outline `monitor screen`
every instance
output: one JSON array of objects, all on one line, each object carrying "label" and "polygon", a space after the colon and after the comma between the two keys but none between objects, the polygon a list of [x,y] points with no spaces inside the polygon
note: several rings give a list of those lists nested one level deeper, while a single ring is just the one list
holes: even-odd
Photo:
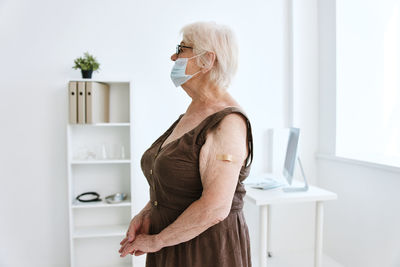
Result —
[{"label": "monitor screen", "polygon": [[283,171],[283,174],[289,184],[290,185],[291,185],[293,178],[294,171],[297,157],[297,148],[299,139],[299,135],[300,129],[298,128],[289,128],[289,133],[288,142],[285,159]]}]

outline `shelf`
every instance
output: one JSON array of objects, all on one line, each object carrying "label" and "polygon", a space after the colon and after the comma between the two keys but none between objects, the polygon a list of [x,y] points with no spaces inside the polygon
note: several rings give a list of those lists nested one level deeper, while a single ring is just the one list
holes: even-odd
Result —
[{"label": "shelf", "polygon": [[[107,105],[108,118],[103,122],[99,120],[92,120],[99,123],[69,123],[70,116],[73,112],[67,112],[68,118],[66,127],[67,139],[68,207],[69,219],[70,263],[71,267],[95,266],[99,267],[103,266],[142,266],[136,264],[133,257],[120,258],[117,252],[120,247],[119,243],[125,236],[132,218],[134,205],[132,201],[138,190],[132,186],[134,182],[133,153],[132,149],[133,139],[131,127],[136,123],[132,116],[134,99],[130,80],[119,80],[96,78],[94,79],[75,79],[68,81],[85,82],[101,82],[109,85],[109,93],[107,97]],[[102,201],[94,202],[79,202],[75,197],[83,192],[97,191],[101,196]],[[114,192],[125,192],[128,196],[127,200],[114,204],[107,203],[105,197]],[[77,106],[84,101],[81,97],[81,102],[73,96],[69,94],[69,100],[68,111],[72,108],[76,109],[76,117],[80,111]],[[87,83],[80,83],[78,87],[85,87],[85,96],[87,92]],[[70,94],[74,84],[68,83],[67,88]],[[82,113],[86,113],[85,106]]]},{"label": "shelf", "polygon": [[94,82],[98,82],[114,84],[130,84],[131,82],[131,80],[125,80],[107,79],[94,79],[80,78],[78,79],[72,79],[69,81],[77,81]]},{"label": "shelf", "polygon": [[131,160],[129,159],[125,160],[73,160],[72,159],[71,164],[122,164],[131,163]]},{"label": "shelf", "polygon": [[129,225],[114,225],[102,226],[98,226],[92,225],[94,226],[76,227],[76,228],[73,234],[73,238],[85,238],[102,237],[123,236],[125,236]]},{"label": "shelf", "polygon": [[110,204],[104,201],[98,202],[80,202],[76,200],[72,203],[72,207],[73,209],[88,208],[101,208],[120,207],[127,207],[131,206],[131,200],[129,199],[127,199],[123,201],[124,202],[114,204]]},{"label": "shelf", "polygon": [[85,124],[67,124],[71,127],[117,127],[130,126],[130,123],[128,122],[111,122],[109,123],[103,123]]}]

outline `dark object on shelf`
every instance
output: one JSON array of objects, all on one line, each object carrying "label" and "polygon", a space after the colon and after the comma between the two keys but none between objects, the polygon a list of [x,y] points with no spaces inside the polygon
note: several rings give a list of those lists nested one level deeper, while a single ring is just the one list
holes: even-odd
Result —
[{"label": "dark object on shelf", "polygon": [[[99,194],[96,192],[86,192],[84,193],[83,193],[77,196],[76,199],[81,202],[94,202],[101,201],[100,197],[99,199]],[[86,196],[84,195],[94,195],[95,197],[91,199],[81,199],[82,196]]]},{"label": "dark object on shelf", "polygon": [[93,70],[81,70],[82,76],[82,78],[89,78],[89,80],[92,76]]}]

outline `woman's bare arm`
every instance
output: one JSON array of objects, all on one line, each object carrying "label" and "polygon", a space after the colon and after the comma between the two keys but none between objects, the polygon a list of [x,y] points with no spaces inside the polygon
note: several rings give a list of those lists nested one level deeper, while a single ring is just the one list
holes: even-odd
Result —
[{"label": "woman's bare arm", "polygon": [[[201,178],[203,187],[203,192],[201,198],[190,205],[176,220],[157,235],[157,240],[161,243],[161,247],[172,246],[189,240],[197,236],[210,227],[218,223],[226,218],[230,211],[234,194],[237,184],[240,170],[247,156],[247,123],[241,115],[233,113],[226,116],[221,122],[216,129],[208,133],[205,144],[201,148],[199,161]],[[227,154],[232,155],[233,161],[228,161],[217,158],[218,154]]]}]

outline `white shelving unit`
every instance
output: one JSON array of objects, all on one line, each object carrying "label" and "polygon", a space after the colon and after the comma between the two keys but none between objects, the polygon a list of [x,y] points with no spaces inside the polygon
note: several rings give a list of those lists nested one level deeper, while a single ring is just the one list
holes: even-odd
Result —
[{"label": "white shelving unit", "polygon": [[[133,266],[132,257],[120,258],[118,251],[120,247],[119,243],[124,237],[130,221],[133,216],[134,207],[132,199],[133,190],[132,145],[132,94],[130,81],[115,81],[85,79],[71,80],[71,81],[100,82],[110,84],[110,123],[84,124],[67,124],[67,131],[69,216],[70,244],[70,263],[71,267],[104,266]],[[78,202],[75,197],[82,193],[92,191],[100,194],[101,202]],[[127,193],[128,197],[125,201],[117,204],[109,204],[105,202],[105,197],[118,192]]]}]

